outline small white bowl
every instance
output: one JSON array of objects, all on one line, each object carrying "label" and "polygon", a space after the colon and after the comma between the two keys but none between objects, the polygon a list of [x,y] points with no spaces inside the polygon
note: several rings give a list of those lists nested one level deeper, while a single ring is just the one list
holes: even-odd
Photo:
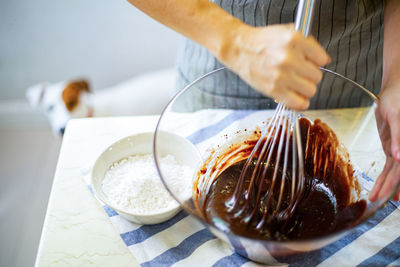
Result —
[{"label": "small white bowl", "polygon": [[[99,157],[96,161],[92,170],[91,183],[96,197],[104,203],[116,211],[122,216],[130,221],[140,224],[155,224],[163,222],[171,218],[181,210],[181,206],[178,204],[170,209],[159,212],[148,214],[136,214],[122,210],[111,203],[110,202],[102,189],[102,183],[106,173],[113,163],[117,162],[122,159],[133,155],[146,154],[152,154],[154,132],[145,132],[126,137],[116,142],[107,148]],[[161,154],[166,155],[168,154],[174,156],[177,161],[182,165],[193,166],[200,160],[200,156],[195,146],[181,136],[167,132],[163,132],[161,135],[166,145],[162,149]]]}]

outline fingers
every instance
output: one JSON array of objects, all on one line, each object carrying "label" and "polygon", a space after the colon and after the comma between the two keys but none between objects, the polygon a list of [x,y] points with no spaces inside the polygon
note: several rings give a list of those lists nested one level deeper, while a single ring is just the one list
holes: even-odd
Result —
[{"label": "fingers", "polygon": [[277,95],[277,99],[278,99],[289,108],[296,110],[304,110],[308,108],[310,103],[308,99],[308,98],[305,97],[297,93],[293,90],[289,90],[285,91],[280,91],[281,95]]},{"label": "fingers", "polygon": [[377,124],[377,130],[378,130],[382,145],[384,151],[387,156],[388,154],[388,156],[392,154],[391,149],[391,140],[390,131],[389,127],[384,119],[384,117],[382,114],[382,107],[381,103],[378,103],[375,108],[375,116]]},{"label": "fingers", "polygon": [[371,191],[369,196],[369,200],[373,202],[377,200],[378,198],[379,193],[391,168],[393,164],[393,160],[387,157],[384,168],[382,172],[377,179],[372,190]]},{"label": "fingers", "polygon": [[399,186],[397,191],[393,199],[395,201],[399,201],[400,199],[400,186]]},{"label": "fingers", "polygon": [[391,147],[391,152],[393,157],[396,161],[400,162],[400,120],[399,115],[395,114],[388,117],[388,123],[390,126]]},{"label": "fingers", "polygon": [[[307,109],[310,103],[309,99],[315,94],[316,90],[316,85],[308,80],[293,73],[292,74],[280,72],[279,71],[274,75],[274,79],[272,83],[272,87],[263,89],[268,93],[266,94],[276,99],[277,99],[284,104],[289,108],[296,110],[303,110]],[[263,75],[263,73],[258,73],[258,75]],[[264,77],[265,80],[269,78]]]},{"label": "fingers", "polygon": [[286,80],[291,82],[287,82],[287,87],[298,94],[299,94],[309,99],[309,98],[313,97],[316,92],[317,88],[316,84],[309,80],[304,78],[304,77],[294,74],[290,75],[293,77],[289,78],[286,78],[288,79]]},{"label": "fingers", "polygon": [[298,50],[302,53],[304,54],[305,58],[314,64],[318,66],[323,66],[329,63],[330,63],[331,60],[329,56],[322,46],[311,36],[307,38],[304,38],[300,33],[296,33],[292,41],[292,44],[294,48]]},{"label": "fingers", "polygon": [[[286,98],[282,99],[289,108],[298,109],[306,109],[309,105],[309,100],[316,93],[317,85],[322,80],[322,73],[319,67],[328,64],[330,60],[330,58],[326,52],[318,42],[313,37],[306,38],[299,33],[295,33],[293,39],[289,44],[295,49],[287,52],[286,60],[282,65],[282,71],[286,71],[287,83],[287,92],[292,92]],[[295,99],[301,99],[302,101],[298,103],[294,103]]]},{"label": "fingers", "polygon": [[369,196],[369,200],[373,202],[379,199],[385,199],[391,195],[395,190],[394,200],[397,201],[399,200],[400,188],[400,163],[396,162],[391,158],[387,158],[384,169],[381,174],[376,181],[374,186]]},{"label": "fingers", "polygon": [[396,162],[395,162],[392,167],[385,180],[380,191],[379,192],[378,199],[384,199],[392,194],[395,189],[397,194],[397,187],[400,182],[400,165]]},{"label": "fingers", "polygon": [[294,31],[293,25],[274,25],[266,27],[249,28],[245,31],[241,31],[237,40],[246,40],[246,42],[235,42],[235,52],[228,53],[221,59],[226,65],[231,67],[239,76],[254,88],[267,96],[272,97],[282,102],[290,108],[300,110],[308,109],[309,103],[309,99],[315,95],[317,88],[317,84],[322,80],[322,73],[319,67],[329,63],[330,59],[328,55],[321,45],[312,37],[306,38],[301,33]]},{"label": "fingers", "polygon": [[389,194],[394,194],[393,198],[398,201],[399,199],[400,190],[398,187],[400,183],[400,112],[398,108],[399,93],[397,89],[395,90],[389,88],[384,90],[380,100],[377,104],[375,111],[377,126],[383,149],[387,157],[384,169],[382,173],[378,178],[370,195],[369,199],[372,201],[379,199],[385,199],[391,195]]},{"label": "fingers", "polygon": [[292,65],[287,67],[287,69],[292,68],[293,72],[294,71],[301,76],[309,80],[315,84],[317,84],[321,81],[322,77],[322,71],[318,68],[320,67],[304,59],[301,59],[299,55],[292,61]]}]

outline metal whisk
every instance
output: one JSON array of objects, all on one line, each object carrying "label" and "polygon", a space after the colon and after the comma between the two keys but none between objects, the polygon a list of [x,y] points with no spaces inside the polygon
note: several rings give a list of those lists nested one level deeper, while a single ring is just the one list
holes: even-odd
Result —
[{"label": "metal whisk", "polygon": [[[303,193],[305,180],[304,175],[304,158],[299,121],[297,112],[289,109],[281,103],[279,103],[272,118],[268,121],[266,129],[264,128],[259,139],[245,163],[239,178],[234,192],[231,198],[227,203],[228,210],[245,223],[256,222],[256,229],[261,230],[265,224],[269,219],[274,218],[278,220],[287,220],[296,208],[300,200]],[[296,30],[300,31],[307,37],[309,33],[309,27],[311,23],[314,4],[314,0],[300,0],[298,5],[295,26]],[[287,206],[281,209],[283,194],[289,190],[284,188],[288,182],[290,186],[290,192]],[[289,155],[292,158],[290,163]],[[260,219],[260,210],[262,215]],[[264,187],[268,187],[266,191]],[[279,189],[279,193],[275,191]]]}]

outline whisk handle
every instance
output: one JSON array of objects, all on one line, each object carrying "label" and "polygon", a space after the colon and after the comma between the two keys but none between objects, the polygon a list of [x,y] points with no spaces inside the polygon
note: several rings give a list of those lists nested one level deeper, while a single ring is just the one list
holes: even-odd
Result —
[{"label": "whisk handle", "polygon": [[313,13],[316,0],[299,0],[299,2],[297,8],[295,23],[295,29],[298,31],[302,32],[304,36],[308,36],[311,29],[311,25],[313,17]]}]

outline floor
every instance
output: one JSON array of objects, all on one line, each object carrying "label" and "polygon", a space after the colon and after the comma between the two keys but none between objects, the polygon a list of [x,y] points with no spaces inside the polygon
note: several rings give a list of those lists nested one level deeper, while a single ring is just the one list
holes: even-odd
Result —
[{"label": "floor", "polygon": [[33,123],[31,117],[36,115],[31,113],[27,123],[27,116],[11,117],[0,113],[0,185],[0,266],[34,266],[36,255],[49,196],[51,188],[61,142],[61,138],[56,138],[41,117],[38,123]]}]

